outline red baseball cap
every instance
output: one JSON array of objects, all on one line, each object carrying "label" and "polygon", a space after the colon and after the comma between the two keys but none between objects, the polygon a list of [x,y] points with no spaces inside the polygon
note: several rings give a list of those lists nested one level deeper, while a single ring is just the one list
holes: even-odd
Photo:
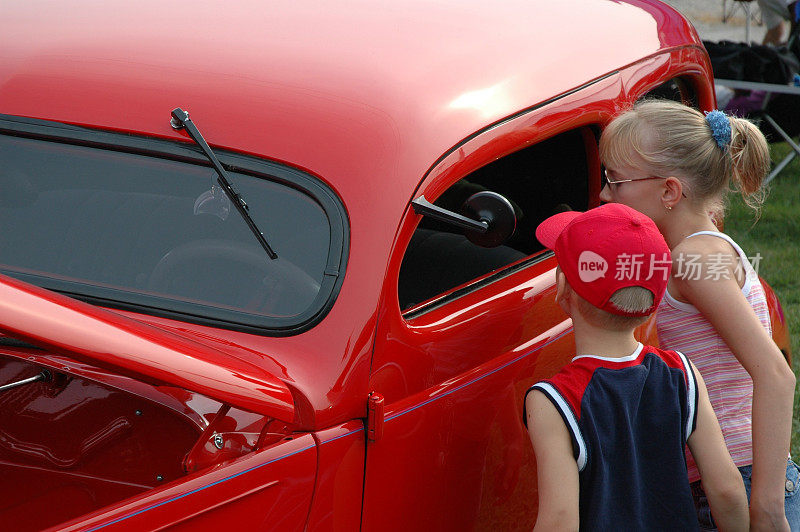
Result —
[{"label": "red baseball cap", "polygon": [[[573,211],[559,213],[544,220],[536,229],[536,237],[547,248],[554,250],[560,267],[571,287],[582,297],[594,306],[613,314],[631,316],[644,316],[654,312],[665,292],[671,271],[670,250],[655,224],[649,217],[627,206],[616,203],[609,203],[582,213]],[[633,313],[621,311],[610,303],[611,296],[620,289],[632,286],[647,288],[654,296],[654,304],[644,311]]]}]

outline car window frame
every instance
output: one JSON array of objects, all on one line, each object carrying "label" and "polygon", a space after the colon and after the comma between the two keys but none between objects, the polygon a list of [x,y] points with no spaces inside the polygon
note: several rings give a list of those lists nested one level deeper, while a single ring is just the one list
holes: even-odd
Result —
[{"label": "car window frame", "polygon": [[[122,301],[112,298],[113,289],[107,289],[108,297],[102,297],[103,287],[88,283],[98,295],[90,295],[68,290],[81,284],[48,279],[46,288],[91,304],[219,328],[268,336],[286,336],[298,334],[312,328],[322,320],[332,308],[342,286],[349,253],[349,219],[343,203],[333,190],[320,179],[305,171],[274,161],[217,148],[212,149],[226,169],[293,188],[308,196],[320,205],[329,222],[330,240],[326,265],[319,291],[312,304],[303,312],[290,318],[272,317],[207,306],[215,316],[205,316],[197,313],[204,305],[185,303],[175,300],[170,310],[147,304],[148,296],[134,297],[134,301]],[[66,124],[60,122],[0,114],[0,134],[146,156],[208,167],[212,165],[198,146],[189,143],[143,135],[110,131]]]},{"label": "car window frame", "polygon": [[[409,321],[448,304],[548,259],[554,257],[554,252],[544,247],[525,257],[510,263],[496,270],[477,277],[433,296],[406,309],[400,309],[400,314],[405,321]],[[592,201],[598,196],[600,187],[600,172],[598,146],[600,127],[598,123],[590,121],[561,129],[547,136],[536,139],[536,144],[547,141],[570,132],[578,132],[583,136],[585,153],[587,164],[586,185],[586,194],[590,209],[593,205]],[[461,180],[482,167],[478,167],[452,178],[448,179],[446,187],[440,187],[440,196]],[[516,149],[508,152],[505,157],[534,145],[526,141],[519,144]],[[412,226],[411,235],[418,229],[421,218]],[[403,257],[407,254],[410,237],[402,253]],[[466,140],[477,137],[473,135]],[[439,196],[430,200],[435,201]]]}]

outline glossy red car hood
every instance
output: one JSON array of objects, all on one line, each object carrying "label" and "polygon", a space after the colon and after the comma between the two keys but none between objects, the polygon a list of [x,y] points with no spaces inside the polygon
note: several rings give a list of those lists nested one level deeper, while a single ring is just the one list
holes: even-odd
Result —
[{"label": "glossy red car hood", "polygon": [[293,398],[286,385],[262,368],[232,357],[203,344],[120,315],[5,276],[0,274],[0,332],[39,345],[84,362],[108,368],[126,375],[153,383],[172,385],[198,392],[221,402],[289,422],[294,422]]}]

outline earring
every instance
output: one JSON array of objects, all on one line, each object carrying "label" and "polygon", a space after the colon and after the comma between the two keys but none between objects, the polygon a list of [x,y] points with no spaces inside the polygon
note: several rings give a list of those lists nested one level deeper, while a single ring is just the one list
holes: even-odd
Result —
[{"label": "earring", "polygon": [[670,211],[672,210],[672,206],[666,205],[665,206],[666,210]]}]

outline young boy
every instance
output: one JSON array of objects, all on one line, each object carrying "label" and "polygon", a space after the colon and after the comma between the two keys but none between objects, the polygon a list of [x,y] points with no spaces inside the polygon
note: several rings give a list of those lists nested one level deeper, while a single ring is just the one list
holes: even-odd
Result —
[{"label": "young boy", "polygon": [[607,204],[584,213],[564,212],[546,219],[535,231],[540,242],[555,252],[558,263],[556,300],[573,321],[577,357],[552,378],[535,384],[525,396],[526,421],[537,459],[539,510],[535,530],[698,530],[698,521],[688,480],[684,449],[687,443],[697,462],[715,521],[720,530],[748,530],[749,514],[742,478],[729,456],[701,376],[682,354],[641,345],[634,337],[634,331],[657,306],[666,289],[671,261],[668,246],[651,219],[622,204]]}]

